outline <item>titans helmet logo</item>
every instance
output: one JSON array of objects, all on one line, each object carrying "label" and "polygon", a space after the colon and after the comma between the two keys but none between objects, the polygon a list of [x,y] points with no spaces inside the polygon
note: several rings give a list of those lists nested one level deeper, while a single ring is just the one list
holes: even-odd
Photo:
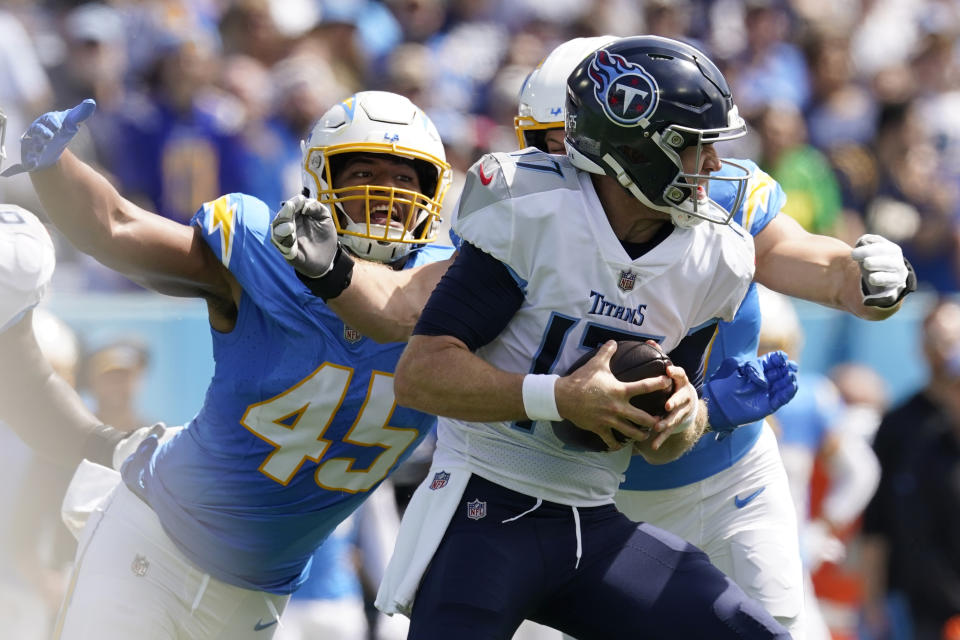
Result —
[{"label": "titans helmet logo", "polygon": [[600,48],[595,54],[588,70],[589,75],[594,84],[594,94],[609,119],[622,126],[636,126],[656,110],[658,99],[658,88],[655,79],[641,66],[627,61],[621,56]]}]

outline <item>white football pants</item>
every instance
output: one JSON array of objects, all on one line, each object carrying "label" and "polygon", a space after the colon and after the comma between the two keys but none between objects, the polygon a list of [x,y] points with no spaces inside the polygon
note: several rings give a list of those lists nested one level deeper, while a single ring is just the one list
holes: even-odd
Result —
[{"label": "white football pants", "polygon": [[616,498],[617,507],[633,520],[648,522],[680,536],[703,550],[710,560],[788,629],[795,640],[804,640],[804,586],[795,510],[775,436],[769,426],[765,424],[761,436],[749,452],[731,467],[699,482],[671,489],[654,491],[620,491]]},{"label": "white football pants", "polygon": [[121,482],[90,516],[80,538],[75,565],[53,637],[64,640],[263,640],[271,638],[279,625],[279,618],[289,597],[236,587],[216,579],[196,568],[176,547],[163,530],[156,514]]}]

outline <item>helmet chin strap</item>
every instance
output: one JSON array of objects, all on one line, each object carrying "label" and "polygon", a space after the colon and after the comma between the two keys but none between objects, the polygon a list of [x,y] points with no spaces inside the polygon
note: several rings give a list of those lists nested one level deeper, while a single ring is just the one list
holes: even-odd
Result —
[{"label": "helmet chin strap", "polygon": [[690,214],[671,206],[656,205],[647,198],[618,162],[608,153],[603,156],[603,160],[611,167],[616,174],[616,178],[620,185],[627,189],[633,196],[649,208],[668,214],[675,226],[683,228],[691,228],[703,222],[703,218]]}]

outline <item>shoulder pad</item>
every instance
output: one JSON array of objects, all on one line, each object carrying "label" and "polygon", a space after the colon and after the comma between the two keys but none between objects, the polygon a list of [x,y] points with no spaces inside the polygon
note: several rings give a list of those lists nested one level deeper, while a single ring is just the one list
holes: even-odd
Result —
[{"label": "shoulder pad", "polygon": [[486,154],[472,166],[468,172],[456,215],[459,220],[499,202],[542,192],[565,188],[570,189],[580,189],[575,169],[564,156],[553,155],[534,149],[526,149],[518,152]]},{"label": "shoulder pad", "polygon": [[260,238],[265,237],[268,232],[271,214],[266,204],[255,198],[246,194],[232,193],[202,204],[190,223],[202,230],[204,239],[226,267],[230,268],[233,255],[244,246],[246,236],[252,234]]}]

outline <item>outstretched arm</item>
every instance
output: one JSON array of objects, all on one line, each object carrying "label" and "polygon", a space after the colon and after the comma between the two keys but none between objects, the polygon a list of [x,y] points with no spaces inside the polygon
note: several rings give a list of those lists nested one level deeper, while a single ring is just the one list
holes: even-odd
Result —
[{"label": "outstretched arm", "polygon": [[903,295],[914,289],[916,285],[903,260],[898,246],[877,236],[863,236],[871,240],[855,250],[839,239],[809,233],[788,215],[778,215],[755,237],[756,259],[756,281],[778,292],[847,311],[867,320],[882,320],[894,314],[900,308]]},{"label": "outstretched arm", "polygon": [[52,167],[31,172],[31,179],[45,210],[60,231],[80,250],[142,285],[168,295],[208,297],[213,293],[223,296],[229,294],[225,273],[213,254],[191,227],[167,219],[143,209],[123,197],[101,174],[66,151]]},{"label": "outstretched arm", "polygon": [[177,223],[146,211],[121,196],[105,178],[65,149],[84,121],[94,114],[95,102],[88,100],[67,111],[48,112],[33,122],[21,139],[21,164],[9,168],[4,175],[27,171],[47,213],[55,224],[77,248],[140,284],[171,295],[231,299],[236,293],[227,272],[191,227]]},{"label": "outstretched arm", "polygon": [[396,271],[382,264],[357,260],[351,285],[335,298],[329,299],[326,303],[345,323],[378,342],[404,342],[409,339],[429,295],[452,262],[451,258],[446,260],[412,268]]}]

